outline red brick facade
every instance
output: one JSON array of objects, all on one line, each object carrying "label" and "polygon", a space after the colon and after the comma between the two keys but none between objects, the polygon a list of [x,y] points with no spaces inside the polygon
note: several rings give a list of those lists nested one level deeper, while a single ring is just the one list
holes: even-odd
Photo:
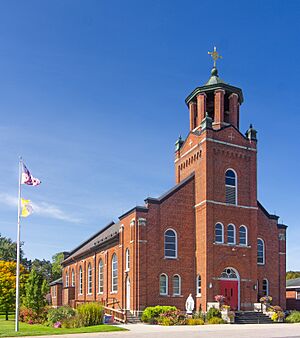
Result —
[{"label": "red brick facade", "polygon": [[[151,305],[174,305],[183,310],[187,296],[191,293],[196,301],[196,309],[206,310],[208,302],[215,302],[214,297],[223,290],[226,280],[234,279],[237,289],[228,289],[228,302],[237,309],[250,310],[261,295],[267,293],[273,297],[273,303],[285,307],[285,268],[286,255],[285,238],[286,226],[278,223],[278,217],[269,214],[257,200],[257,161],[256,132],[251,126],[245,136],[239,131],[239,107],[243,101],[242,90],[222,82],[214,69],[210,79],[205,86],[196,88],[186,101],[190,111],[190,131],[185,141],[176,142],[175,163],[176,186],[171,190],[159,198],[147,198],[144,206],[135,208],[121,216],[118,224],[112,223],[70,253],[63,263],[63,281],[62,304],[69,304],[73,305],[77,302],[98,300],[122,309],[129,309],[136,313]],[[117,267],[114,279],[117,289],[113,290],[112,265],[113,254],[117,259]],[[223,229],[222,240],[217,239],[216,223],[221,223]],[[258,238],[264,244],[262,257],[258,258]],[[175,246],[167,244],[167,229],[174,230],[170,239]],[[100,293],[99,284],[100,259],[103,264],[101,275],[102,288]],[[162,273],[167,277],[167,286],[159,281]],[[167,258],[165,248],[171,250],[175,257]],[[126,250],[129,250],[129,269],[126,265]],[[225,179],[229,169],[235,179]],[[228,232],[230,223],[235,227],[235,232]],[[201,276],[201,286],[197,281],[197,276]],[[230,270],[233,275],[226,277]]]}]

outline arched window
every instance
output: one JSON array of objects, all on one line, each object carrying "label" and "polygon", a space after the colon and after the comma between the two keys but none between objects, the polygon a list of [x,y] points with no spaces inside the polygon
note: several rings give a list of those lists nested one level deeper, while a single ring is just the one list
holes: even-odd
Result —
[{"label": "arched window", "polygon": [[130,252],[128,248],[127,247],[125,254],[125,271],[129,271],[130,269]]},{"label": "arched window", "polygon": [[112,292],[117,292],[118,290],[118,263],[116,254],[113,254],[112,259],[112,284],[111,288]]},{"label": "arched window", "polygon": [[222,279],[238,279],[238,277],[237,273],[234,269],[230,268],[225,268],[221,274],[220,277]]},{"label": "arched window", "polygon": [[79,274],[79,294],[82,295],[83,293],[83,277],[82,268],[80,265]]},{"label": "arched window", "polygon": [[229,224],[227,228],[227,240],[228,244],[235,244],[236,242],[235,226],[233,224]]},{"label": "arched window", "polygon": [[173,229],[169,229],[165,231],[164,238],[165,242],[164,243],[164,254],[165,258],[177,258],[177,236],[176,232]]},{"label": "arched window", "polygon": [[66,279],[65,286],[68,287],[69,285],[69,271],[67,271],[66,274]]},{"label": "arched window", "polygon": [[103,261],[101,258],[99,262],[98,279],[98,291],[99,293],[103,293],[104,285],[104,266]]},{"label": "arched window", "polygon": [[161,274],[160,277],[160,295],[167,295],[168,293],[168,276],[165,274]]},{"label": "arched window", "polygon": [[197,275],[196,282],[196,294],[197,296],[201,296],[201,276],[199,275]]},{"label": "arched window", "polygon": [[269,294],[269,284],[268,279],[264,278],[266,279],[263,279],[262,286],[262,290],[263,296],[268,296]]},{"label": "arched window", "polygon": [[248,244],[247,233],[247,227],[243,225],[241,227],[240,225],[239,232],[239,244],[245,246],[249,245]]},{"label": "arched window", "polygon": [[92,294],[92,268],[90,263],[88,266],[88,292],[86,293],[91,294]]},{"label": "arched window", "polygon": [[72,269],[71,276],[71,286],[74,287],[75,287],[75,274],[74,269]]},{"label": "arched window", "polygon": [[223,243],[224,241],[224,232],[223,225],[221,223],[217,223],[215,226],[215,243]]},{"label": "arched window", "polygon": [[173,276],[173,294],[174,296],[178,296],[181,295],[181,277],[177,274]]},{"label": "arched window", "polygon": [[257,263],[260,264],[265,264],[265,248],[264,241],[260,238],[258,238],[257,241]]},{"label": "arched window", "polygon": [[231,169],[228,169],[225,174],[225,187],[226,203],[236,205],[237,203],[237,180],[235,172]]}]

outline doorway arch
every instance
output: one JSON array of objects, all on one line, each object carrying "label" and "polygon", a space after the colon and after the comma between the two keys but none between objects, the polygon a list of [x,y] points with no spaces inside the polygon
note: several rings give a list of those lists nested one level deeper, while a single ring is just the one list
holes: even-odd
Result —
[{"label": "doorway arch", "polygon": [[240,310],[240,277],[238,271],[234,268],[230,267],[226,267],[222,272],[219,278],[220,288],[220,294],[221,294],[226,297],[226,301],[228,305],[230,305],[231,309],[234,310]]}]

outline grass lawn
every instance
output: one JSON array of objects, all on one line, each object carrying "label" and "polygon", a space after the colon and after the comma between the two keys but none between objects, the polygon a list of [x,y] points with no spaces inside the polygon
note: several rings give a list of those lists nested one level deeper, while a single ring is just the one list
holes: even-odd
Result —
[{"label": "grass lawn", "polygon": [[16,333],[14,330],[14,317],[10,316],[8,321],[5,321],[4,316],[0,315],[0,337],[30,336],[45,335],[52,335],[67,334],[78,333],[101,332],[123,331],[127,331],[126,330],[117,326],[109,325],[104,325],[106,324],[101,325],[79,328],[73,328],[69,329],[61,328],[57,329],[52,327],[48,327],[43,325],[37,324],[32,325],[20,322],[19,332]]}]

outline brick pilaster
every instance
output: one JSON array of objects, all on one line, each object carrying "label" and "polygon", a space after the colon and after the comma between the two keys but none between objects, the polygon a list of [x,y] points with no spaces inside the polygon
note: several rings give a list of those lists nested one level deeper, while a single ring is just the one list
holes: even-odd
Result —
[{"label": "brick pilaster", "polygon": [[236,127],[237,128],[239,128],[239,109],[238,96],[236,93],[232,93],[229,97],[229,123]]},{"label": "brick pilaster", "polygon": [[224,121],[224,99],[225,91],[222,89],[218,89],[215,91],[214,102],[214,128],[219,129],[222,125]]}]

